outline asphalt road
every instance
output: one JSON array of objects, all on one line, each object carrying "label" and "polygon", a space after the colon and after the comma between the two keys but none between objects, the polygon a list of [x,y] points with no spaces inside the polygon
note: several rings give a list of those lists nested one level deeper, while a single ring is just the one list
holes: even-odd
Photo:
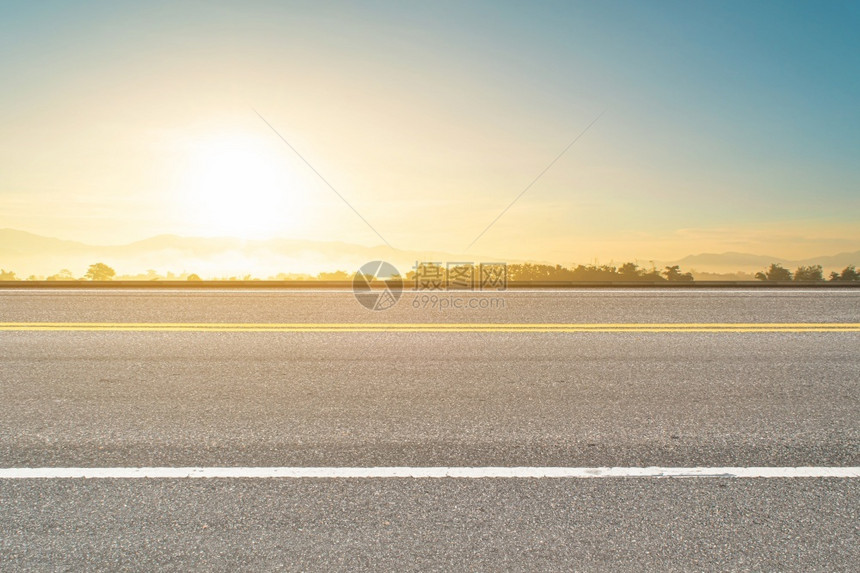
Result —
[{"label": "asphalt road", "polygon": [[[797,333],[255,332],[59,332],[0,331],[0,467],[281,466],[569,466],[859,466],[860,458],[860,332]],[[860,559],[860,485],[857,478],[681,479],[390,479],[0,480],[0,569],[397,570],[856,570]],[[755,291],[564,291],[485,293],[406,294],[392,310],[372,313],[344,292],[135,291],[7,291],[0,293],[1,322],[415,323],[860,323],[860,291]]]}]

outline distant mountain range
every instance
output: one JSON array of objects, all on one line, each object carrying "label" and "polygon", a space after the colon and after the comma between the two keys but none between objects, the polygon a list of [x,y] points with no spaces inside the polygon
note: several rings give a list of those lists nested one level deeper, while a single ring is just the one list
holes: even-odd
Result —
[{"label": "distant mountain range", "polygon": [[[19,277],[51,275],[68,268],[76,276],[82,275],[90,264],[103,262],[115,268],[119,274],[137,275],[149,270],[196,273],[205,278],[249,274],[263,278],[284,273],[300,273],[315,274],[325,271],[344,270],[352,274],[362,263],[373,260],[385,260],[391,262],[405,274],[418,261],[461,262],[493,262],[506,260],[497,256],[429,251],[398,250],[383,246],[370,247],[349,243],[285,239],[247,240],[226,237],[209,238],[162,235],[123,245],[97,246],[75,241],[52,238],[13,229],[0,229],[0,268],[16,272]],[[820,264],[826,271],[840,270],[849,265],[860,265],[860,250],[799,260],[767,255],[733,252],[690,255],[675,261],[660,261],[657,266],[679,264],[682,269],[710,273],[750,273],[764,269],[772,263],[779,263],[793,271],[797,266]],[[507,259],[512,263],[525,261]]]},{"label": "distant mountain range", "polygon": [[849,265],[860,265],[860,250],[852,252],[845,252],[832,255],[824,255],[806,259],[787,259],[782,257],[735,252],[715,253],[704,253],[696,255],[690,255],[668,264],[677,264],[687,271],[692,269],[710,272],[753,272],[761,270],[767,267],[772,263],[777,263],[793,271],[798,266],[820,265],[826,270],[840,270]]}]

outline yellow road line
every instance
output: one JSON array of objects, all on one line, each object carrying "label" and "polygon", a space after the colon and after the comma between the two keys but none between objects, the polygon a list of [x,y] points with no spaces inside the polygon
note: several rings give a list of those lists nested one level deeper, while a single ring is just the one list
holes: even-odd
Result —
[{"label": "yellow road line", "polygon": [[0,331],[133,331],[178,332],[571,332],[725,332],[732,333],[755,332],[860,332],[860,323],[580,323],[567,324],[559,323],[328,323],[129,323],[107,322],[103,323],[83,322],[0,322]]}]

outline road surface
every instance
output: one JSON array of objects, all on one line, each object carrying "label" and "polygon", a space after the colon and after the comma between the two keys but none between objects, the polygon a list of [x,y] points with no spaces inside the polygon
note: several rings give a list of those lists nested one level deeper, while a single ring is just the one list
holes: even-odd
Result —
[{"label": "road surface", "polygon": [[[488,293],[406,293],[394,308],[380,312],[367,311],[346,291],[3,291],[0,301],[0,569],[401,570],[854,570],[860,561],[860,477],[827,477],[828,470],[860,467],[860,290],[595,290]],[[482,473],[491,468],[651,468],[816,468],[822,477],[743,478],[565,477],[342,477],[336,470],[374,468],[459,468]],[[29,467],[52,471],[100,468],[133,473],[141,468],[264,468],[322,468],[328,477],[116,478],[8,477]],[[559,325],[600,325],[593,331],[564,331]]]}]

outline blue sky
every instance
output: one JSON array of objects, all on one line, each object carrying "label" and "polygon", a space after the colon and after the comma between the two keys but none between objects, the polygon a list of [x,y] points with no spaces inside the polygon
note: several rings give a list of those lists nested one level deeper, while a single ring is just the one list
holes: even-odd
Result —
[{"label": "blue sky", "polygon": [[[274,209],[273,197],[225,188],[188,195],[188,180],[200,181],[201,150],[218,149],[219,162],[241,161],[223,150],[254,137],[272,163],[272,181],[283,176],[292,216],[258,229],[261,234],[374,244],[376,236],[277,142],[252,112],[259,109],[394,245],[412,249],[461,251],[585,125],[605,110],[599,122],[475,245],[483,252],[540,259],[663,258],[706,250],[764,251],[787,257],[860,249],[860,105],[860,4],[853,2],[678,2],[363,2],[4,3],[0,9],[0,74],[5,80],[0,105],[0,226],[105,243],[124,242],[163,232],[216,235],[251,229],[254,209],[243,209],[246,225],[225,225],[222,217],[244,195],[263,213]],[[193,205],[208,198],[214,203],[207,221]]]}]

